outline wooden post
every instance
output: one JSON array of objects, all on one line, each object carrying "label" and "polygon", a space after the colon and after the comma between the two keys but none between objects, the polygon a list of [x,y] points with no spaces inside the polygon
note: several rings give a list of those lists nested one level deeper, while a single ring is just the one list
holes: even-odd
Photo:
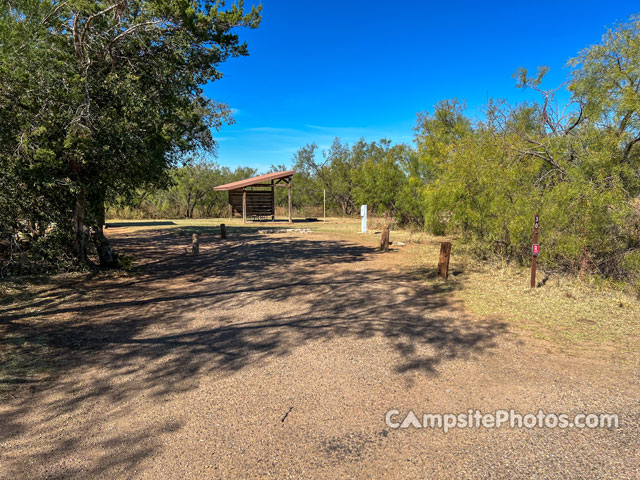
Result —
[{"label": "wooden post", "polygon": [[532,256],[531,273],[530,288],[536,288],[536,278],[537,258],[539,251],[538,239],[539,223],[539,216],[537,213],[534,218],[533,242],[532,249]]},{"label": "wooden post", "polygon": [[289,219],[289,223],[292,223],[292,179],[289,179],[288,190],[288,205]]},{"label": "wooden post", "polygon": [[446,281],[448,278],[448,271],[450,258],[451,248],[451,242],[442,242],[441,245],[439,261],[438,266],[438,276]]},{"label": "wooden post", "polygon": [[247,216],[246,207],[247,203],[246,200],[246,196],[247,192],[246,189],[243,189],[243,197],[242,201],[243,205],[242,204],[243,210],[243,223],[246,224],[246,220]]},{"label": "wooden post", "polygon": [[323,222],[326,222],[326,189],[323,189]]},{"label": "wooden post", "polygon": [[380,251],[385,252],[389,251],[389,227],[386,223],[383,227],[382,232],[381,238]]},{"label": "wooden post", "polygon": [[221,224],[220,227],[220,231],[221,239],[226,239],[226,228],[225,224]]},{"label": "wooden post", "polygon": [[193,255],[197,255],[199,252],[199,247],[198,234],[196,233],[195,232],[192,236],[192,253]]}]

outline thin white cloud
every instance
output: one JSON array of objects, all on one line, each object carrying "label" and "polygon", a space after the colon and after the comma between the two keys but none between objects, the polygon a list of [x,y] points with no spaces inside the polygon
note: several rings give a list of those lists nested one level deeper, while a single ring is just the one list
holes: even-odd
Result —
[{"label": "thin white cloud", "polygon": [[364,131],[369,130],[365,127],[352,127],[330,126],[323,126],[308,124],[304,126],[310,129],[323,131],[327,132],[338,131]]},{"label": "thin white cloud", "polygon": [[287,133],[302,133],[298,130],[287,128],[272,127],[266,126],[261,127],[255,127],[244,129],[243,131],[249,132],[272,133],[276,134]]}]

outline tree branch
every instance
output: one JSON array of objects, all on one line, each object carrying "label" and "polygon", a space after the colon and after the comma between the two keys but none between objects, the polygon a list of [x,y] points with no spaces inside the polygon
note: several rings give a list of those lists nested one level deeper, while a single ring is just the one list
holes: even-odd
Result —
[{"label": "tree branch", "polygon": [[624,151],[622,160],[625,162],[628,160],[628,156],[629,156],[634,145],[640,142],[640,136],[639,136],[635,138],[626,146]]},{"label": "tree branch", "polygon": [[580,109],[578,117],[569,127],[565,129],[564,133],[565,135],[570,133],[573,129],[579,125],[583,118],[583,110],[582,105],[580,105]]},{"label": "tree branch", "polygon": [[135,25],[120,33],[110,42],[109,51],[117,41],[123,37],[133,32],[141,27],[152,25],[156,25],[162,22],[161,20],[155,20],[153,21],[143,22]]},{"label": "tree branch", "polygon": [[98,17],[103,15],[116,8],[123,5],[123,0],[121,0],[106,8],[101,11],[96,13],[89,16],[86,21],[79,39],[79,43],[81,46],[84,45],[84,41],[90,25],[93,20]]},{"label": "tree branch", "polygon": [[45,25],[49,20],[51,18],[56,15],[57,12],[69,3],[66,1],[64,1],[59,4],[48,14],[47,14],[41,22],[41,25]]},{"label": "tree branch", "polygon": [[545,155],[539,152],[531,151],[522,151],[514,147],[518,152],[527,154],[535,156],[543,160],[551,165],[558,170],[564,175],[566,172],[553,158],[548,149],[547,146],[540,142],[535,140],[513,128],[509,128],[516,134],[526,141],[543,149]]}]

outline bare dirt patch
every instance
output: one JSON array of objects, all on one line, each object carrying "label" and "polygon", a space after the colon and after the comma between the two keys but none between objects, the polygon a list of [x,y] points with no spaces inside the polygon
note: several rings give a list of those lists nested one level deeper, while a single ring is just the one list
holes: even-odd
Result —
[{"label": "bare dirt patch", "polygon": [[[382,255],[374,250],[375,239],[322,233],[259,235],[256,229],[231,228],[226,242],[205,226],[200,231],[200,256],[185,255],[191,229],[137,230],[124,226],[109,229],[109,234],[143,269],[137,274],[58,279],[5,299],[0,308],[2,338],[18,338],[50,348],[50,377],[12,390],[0,408],[0,478],[335,478],[482,477],[539,478],[634,477],[639,473],[638,451],[639,389],[637,370],[587,354],[571,358],[546,347],[544,342],[518,333],[501,315],[471,315],[455,299],[456,282],[427,281],[405,267],[411,246]],[[595,430],[502,429],[496,430],[392,430],[384,423],[385,412],[391,408],[419,413],[458,413],[477,408],[487,412],[512,408],[522,412],[612,412],[620,415],[622,428]]]}]

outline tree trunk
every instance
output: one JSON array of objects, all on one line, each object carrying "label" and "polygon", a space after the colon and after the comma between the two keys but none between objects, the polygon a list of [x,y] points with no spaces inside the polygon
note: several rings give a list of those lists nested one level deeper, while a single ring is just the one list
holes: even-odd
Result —
[{"label": "tree trunk", "polygon": [[93,227],[92,237],[99,259],[100,267],[105,268],[119,268],[120,264],[118,259],[118,255],[114,252],[111,244],[103,232],[103,225]]},{"label": "tree trunk", "polygon": [[82,263],[87,264],[91,263],[88,257],[87,246],[87,230],[85,222],[87,209],[87,191],[86,186],[81,185],[79,191],[76,196],[76,200],[74,208],[73,219],[74,249],[77,259]]},{"label": "tree trunk", "polygon": [[95,224],[92,229],[92,239],[98,255],[99,261],[100,268],[119,268],[120,266],[118,255],[114,252],[111,244],[104,234],[105,214],[105,192],[100,192],[96,199],[95,210]]},{"label": "tree trunk", "polygon": [[191,193],[187,193],[186,204],[185,218],[190,218],[191,204]]},{"label": "tree trunk", "polygon": [[343,213],[344,216],[348,215],[347,212],[347,202],[341,200],[340,203]]}]

